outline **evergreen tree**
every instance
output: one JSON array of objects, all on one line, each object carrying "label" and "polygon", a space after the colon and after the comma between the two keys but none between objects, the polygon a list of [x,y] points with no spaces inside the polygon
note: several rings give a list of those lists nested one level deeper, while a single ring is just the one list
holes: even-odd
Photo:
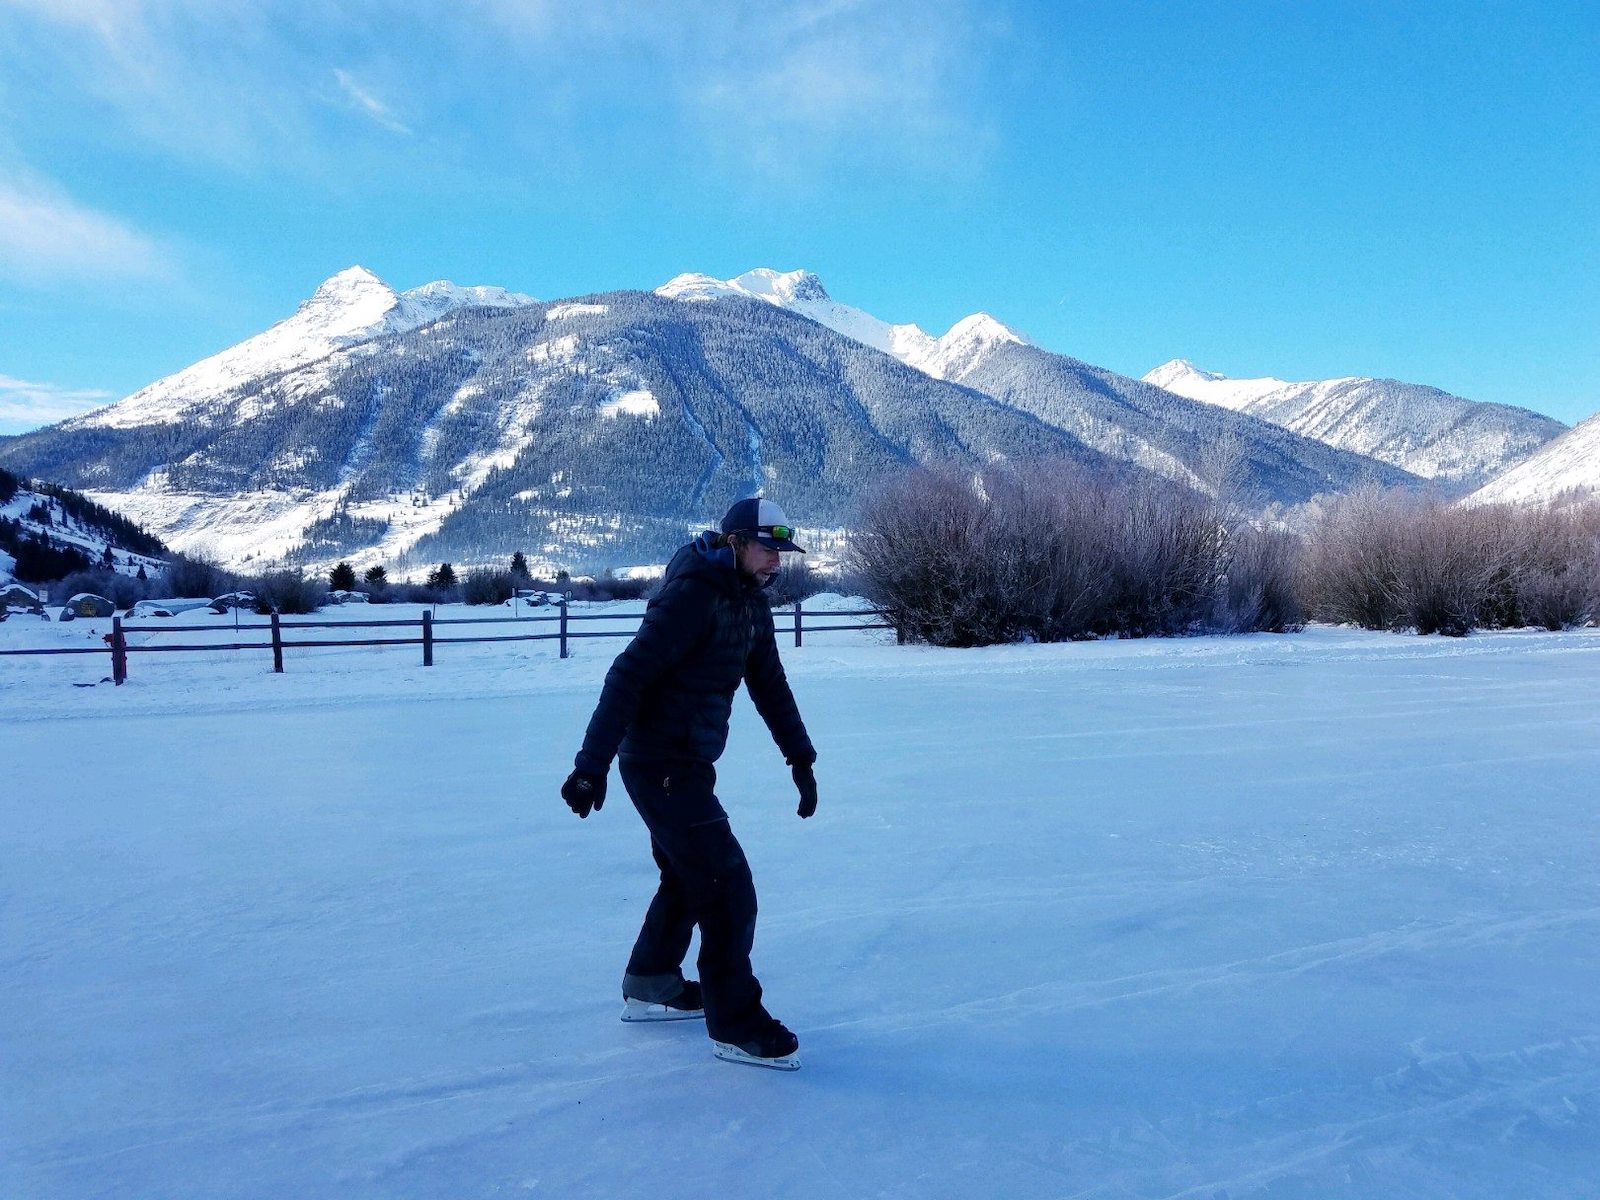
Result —
[{"label": "evergreen tree", "polygon": [[363,578],[368,585],[376,591],[381,591],[386,587],[388,582],[385,568],[381,565],[375,565],[366,571]]},{"label": "evergreen tree", "polygon": [[340,561],[330,572],[329,578],[330,586],[333,590],[348,591],[354,590],[356,582],[354,569],[348,562]]},{"label": "evergreen tree", "polygon": [[522,581],[531,579],[525,556],[520,550],[513,554],[511,562],[511,572]]},{"label": "evergreen tree", "polygon": [[427,579],[428,586],[440,590],[448,590],[454,588],[456,584],[456,575],[452,566],[449,562],[442,562],[440,566],[430,573]]},{"label": "evergreen tree", "polygon": [[101,565],[107,570],[114,569],[116,562],[114,553],[109,543],[104,549],[101,556]]},{"label": "evergreen tree", "polygon": [[141,563],[136,574],[136,578],[141,581],[147,581],[148,577],[144,564]]}]

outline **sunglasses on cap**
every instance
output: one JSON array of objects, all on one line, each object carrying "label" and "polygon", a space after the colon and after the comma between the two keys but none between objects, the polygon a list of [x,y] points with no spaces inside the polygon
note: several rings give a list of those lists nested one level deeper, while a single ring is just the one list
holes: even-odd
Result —
[{"label": "sunglasses on cap", "polygon": [[790,540],[798,533],[796,527],[781,524],[777,525],[769,525],[735,531],[741,534],[751,534],[769,537],[779,540]]}]

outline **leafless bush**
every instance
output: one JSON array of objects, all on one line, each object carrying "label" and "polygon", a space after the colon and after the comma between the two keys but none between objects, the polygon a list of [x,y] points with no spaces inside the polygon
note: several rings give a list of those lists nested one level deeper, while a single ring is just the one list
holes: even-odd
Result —
[{"label": "leafless bush", "polygon": [[1555,630],[1596,619],[1600,548],[1600,511],[1589,509],[1552,510],[1495,505],[1459,506],[1437,496],[1370,489],[1333,501],[1309,532],[1299,590],[1311,612],[1320,619],[1366,627],[1461,636],[1473,629],[1539,625]]},{"label": "leafless bush", "polygon": [[1222,529],[1216,514],[1202,496],[1180,488],[1152,483],[1122,486],[1120,519],[1111,526],[1113,603],[1110,627],[1102,631],[1131,637],[1180,633],[1197,627],[1211,608],[1220,574]]},{"label": "leafless bush", "polygon": [[441,596],[432,588],[424,584],[403,581],[387,583],[383,602],[402,604],[428,605],[441,602]]},{"label": "leafless bush", "polygon": [[1007,640],[1017,608],[1003,592],[1016,550],[1004,543],[1002,521],[981,488],[954,470],[919,470],[886,483],[867,502],[858,534],[850,542],[848,554],[866,584],[867,597],[887,610],[906,638],[946,646],[982,645]]},{"label": "leafless bush", "polygon": [[275,612],[287,615],[301,615],[315,612],[326,603],[328,592],[327,583],[319,576],[308,576],[302,569],[271,572],[245,581],[245,589],[256,595],[257,611],[263,614]]},{"label": "leafless bush", "polygon": [[[1026,640],[1055,641],[1098,636],[1145,636],[1226,628],[1287,628],[1296,620],[1287,585],[1287,542],[1253,543],[1240,563],[1236,597],[1227,594],[1226,553],[1233,543],[1216,501],[1149,478],[1099,476],[1073,464],[1053,464],[1016,470],[990,469],[972,478],[954,470],[918,471],[890,482],[870,498],[846,558],[868,597],[885,608],[908,639],[955,646]],[[1249,613],[1261,614],[1270,624],[1259,625]]]},{"label": "leafless bush", "polygon": [[654,589],[659,580],[645,577],[617,577],[608,569],[595,579],[574,581],[555,589],[567,592],[570,599],[589,602],[610,601],[626,601],[642,599]]},{"label": "leafless bush", "polygon": [[1284,632],[1303,628],[1306,617],[1295,583],[1303,544],[1299,537],[1279,529],[1242,526],[1229,536],[1211,627],[1220,632],[1239,633],[1253,631]]},{"label": "leafless bush", "polygon": [[219,563],[200,555],[191,556],[179,554],[169,559],[161,576],[161,594],[170,597],[212,598],[238,589],[241,581],[238,575],[222,567]]},{"label": "leafless bush", "polygon": [[99,595],[109,600],[120,610],[131,609],[137,602],[153,595],[153,586],[150,581],[104,569],[74,572],[51,587],[52,595],[60,597],[64,601],[77,594],[88,593]]},{"label": "leafless bush", "polygon": [[1522,623],[1552,630],[1571,628],[1600,620],[1600,503],[1587,506],[1536,510],[1526,517],[1525,558],[1517,589],[1517,600]]},{"label": "leafless bush", "polygon": [[518,586],[526,586],[525,578],[514,574],[510,569],[478,568],[466,572],[461,585],[462,599],[469,605],[491,605],[502,604],[513,596]]},{"label": "leafless bush", "polygon": [[1423,634],[1439,633],[1448,636],[1463,636],[1479,625],[1497,625],[1515,621],[1514,586],[1519,564],[1516,531],[1510,522],[1500,519],[1503,509],[1457,509],[1431,499],[1402,512],[1403,520],[1399,523],[1395,583],[1401,606],[1400,624]]},{"label": "leafless bush", "polygon": [[1314,618],[1337,624],[1352,624],[1375,630],[1399,628],[1403,606],[1397,578],[1400,549],[1396,515],[1402,504],[1409,506],[1409,498],[1365,487],[1329,503],[1318,522],[1309,531],[1306,551],[1302,558],[1298,591]]}]

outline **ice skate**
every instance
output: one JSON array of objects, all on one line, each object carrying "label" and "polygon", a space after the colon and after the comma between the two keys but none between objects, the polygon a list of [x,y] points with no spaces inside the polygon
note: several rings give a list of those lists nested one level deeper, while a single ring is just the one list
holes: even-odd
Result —
[{"label": "ice skate", "polygon": [[703,1019],[704,1011],[700,986],[697,981],[685,980],[683,990],[669,1001],[649,1001],[624,995],[625,1004],[620,1019],[625,1022],[652,1022]]},{"label": "ice skate", "polygon": [[798,1054],[799,1040],[791,1031],[774,1019],[768,1027],[751,1039],[735,1043],[713,1040],[713,1055],[727,1061],[785,1071],[799,1070],[801,1064]]}]

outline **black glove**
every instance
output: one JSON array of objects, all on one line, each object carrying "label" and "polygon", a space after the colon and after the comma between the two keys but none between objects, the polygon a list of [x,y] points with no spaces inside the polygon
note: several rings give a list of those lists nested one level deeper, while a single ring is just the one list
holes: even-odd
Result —
[{"label": "black glove", "polygon": [[606,776],[580,770],[574,770],[561,787],[561,795],[573,812],[580,818],[587,818],[591,810],[598,812],[603,807],[607,786]]},{"label": "black glove", "polygon": [[797,811],[800,818],[805,819],[811,817],[816,811],[818,798],[817,785],[812,765],[808,763],[799,763],[792,766],[792,775],[800,796],[800,801]]}]

